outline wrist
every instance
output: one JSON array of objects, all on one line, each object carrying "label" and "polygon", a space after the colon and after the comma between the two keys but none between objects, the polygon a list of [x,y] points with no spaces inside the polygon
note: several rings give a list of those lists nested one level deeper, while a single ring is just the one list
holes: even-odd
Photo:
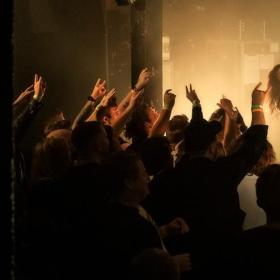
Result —
[{"label": "wrist", "polygon": [[89,95],[87,99],[89,100],[87,101],[96,102],[97,99],[93,97],[90,95]]},{"label": "wrist", "polygon": [[193,108],[194,107],[200,107],[201,105],[199,100],[196,99],[192,101]]},{"label": "wrist", "polygon": [[141,91],[143,87],[140,85],[136,84],[133,89],[133,91],[137,92]]}]

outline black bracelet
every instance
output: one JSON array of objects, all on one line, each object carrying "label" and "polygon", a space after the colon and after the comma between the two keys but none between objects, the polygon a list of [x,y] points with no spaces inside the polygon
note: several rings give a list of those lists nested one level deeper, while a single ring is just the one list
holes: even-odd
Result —
[{"label": "black bracelet", "polygon": [[95,100],[90,94],[90,97],[89,95],[87,99],[92,102],[96,102],[96,98]]},{"label": "black bracelet", "polygon": [[138,92],[139,92],[143,89],[137,89],[139,88],[135,87],[134,86],[133,91]]}]

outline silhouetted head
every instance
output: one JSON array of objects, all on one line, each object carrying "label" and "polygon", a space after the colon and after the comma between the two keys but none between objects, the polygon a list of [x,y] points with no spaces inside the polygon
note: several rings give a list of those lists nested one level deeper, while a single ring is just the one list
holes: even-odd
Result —
[{"label": "silhouetted head", "polygon": [[39,143],[35,147],[33,156],[32,169],[32,181],[35,181],[41,178],[47,178],[45,177],[56,179],[62,176],[67,169],[71,166],[71,150],[68,141],[62,138],[48,137],[50,138],[45,138]]},{"label": "silhouetted head", "polygon": [[175,115],[177,116],[173,116],[171,120],[169,121],[167,131],[167,138],[171,145],[172,144],[176,144],[180,142],[180,141],[184,139],[184,132],[189,123],[187,116],[183,115]]},{"label": "silhouetted head", "polygon": [[211,121],[209,122],[203,119],[203,120],[196,122],[191,122],[189,126],[186,128],[185,133],[185,150],[187,154],[192,153],[205,153],[209,147],[212,143],[212,142],[216,140],[216,135],[220,132],[222,128],[221,124],[217,121]]},{"label": "silhouetted head", "polygon": [[81,123],[73,130],[71,139],[74,147],[78,156],[85,158],[91,158],[97,156],[104,156],[108,153],[109,149],[109,142],[106,131],[102,123],[93,121],[91,122],[85,122]]},{"label": "silhouetted head", "polygon": [[173,164],[173,158],[171,153],[171,149],[170,145],[168,141],[165,137],[153,137],[146,139],[141,146],[140,151],[141,158],[144,164],[149,175],[154,175],[161,171],[168,168],[172,168]]},{"label": "silhouetted head", "polygon": [[256,186],[257,204],[258,202],[259,207],[263,208],[266,213],[268,220],[278,220],[280,223],[280,164],[271,164],[262,172],[257,181]]},{"label": "silhouetted head", "polygon": [[104,184],[107,189],[106,191],[111,199],[117,200],[121,197],[125,197],[127,203],[139,203],[144,200],[147,195],[149,191],[148,186],[149,179],[144,166],[141,160],[133,153],[122,151],[116,153],[106,160],[103,164],[103,169],[107,176],[104,176]]}]

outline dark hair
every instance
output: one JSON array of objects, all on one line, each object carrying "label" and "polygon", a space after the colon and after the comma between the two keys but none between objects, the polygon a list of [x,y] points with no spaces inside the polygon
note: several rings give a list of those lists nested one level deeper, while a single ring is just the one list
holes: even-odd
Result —
[{"label": "dark hair", "polygon": [[149,105],[144,103],[137,107],[130,119],[127,123],[126,125],[126,129],[125,133],[126,137],[131,138],[134,140],[143,139],[147,138],[147,133],[145,129],[145,122],[149,122],[149,119],[147,114],[147,110],[149,107]]},{"label": "dark hair", "polygon": [[71,122],[68,120],[56,120],[58,121],[51,122],[46,125],[44,129],[44,135],[45,137],[53,131],[61,129],[67,129],[71,130]]},{"label": "dark hair", "polygon": [[[111,97],[108,103],[108,106],[99,108],[98,112],[97,113],[97,120],[100,122],[102,122],[104,117],[107,116],[109,119],[111,116],[110,109],[114,107],[117,107],[117,101],[115,96],[114,96],[112,97]],[[99,101],[99,103],[97,100],[95,107],[99,104],[101,100],[102,98]]]},{"label": "dark hair", "polygon": [[[268,165],[273,163],[276,159],[276,155],[272,145],[267,139],[266,142],[265,147],[258,161],[253,168],[252,167],[251,173],[258,175],[262,174],[261,173]],[[245,135],[242,135],[234,141],[229,149],[229,154],[232,154],[236,152],[240,147],[244,141],[244,139]]]},{"label": "dark hair", "polygon": [[[105,192],[106,192],[108,197],[112,199],[116,198],[124,188],[126,179],[133,179],[136,177],[138,170],[138,166],[135,164],[141,159],[134,153],[125,151],[121,151],[114,154],[102,163],[102,168],[104,172],[104,188],[106,188]],[[105,174],[110,174],[108,175]]]},{"label": "dark hair", "polygon": [[273,111],[276,109],[280,110],[280,81],[278,77],[277,72],[280,71],[280,64],[279,64],[275,66],[269,74],[269,81],[272,88],[269,98],[270,102],[269,100],[271,110]]},{"label": "dark hair", "polygon": [[172,167],[173,163],[173,159],[171,153],[171,149],[170,145],[168,141],[165,137],[151,137],[153,138],[149,138],[144,142],[143,143],[140,148],[140,153],[142,160],[149,175],[154,175],[165,168]]},{"label": "dark hair", "polygon": [[191,122],[189,126],[186,128],[185,133],[185,151],[188,155],[188,153],[197,152],[206,152],[211,143],[215,140],[216,136],[221,130],[221,126],[220,122],[216,121],[211,121],[209,122],[203,119],[202,121],[195,122]]},{"label": "dark hair", "polygon": [[181,141],[184,137],[184,132],[189,123],[188,117],[185,115],[175,115],[170,121],[169,119],[167,134],[168,139],[171,144],[175,143],[175,144]]},{"label": "dark hair", "polygon": [[280,207],[280,165],[278,164],[273,164],[271,165],[270,165],[262,172],[257,181],[256,186],[257,201],[259,206],[263,208],[266,212],[273,215],[274,213],[279,215]]},{"label": "dark hair", "polygon": [[96,121],[92,121],[88,122],[83,122],[77,125],[73,131],[71,136],[71,140],[74,147],[78,153],[82,153],[87,152],[87,151],[90,145],[91,146],[95,144],[96,146],[98,145],[97,140],[97,134],[98,136],[103,129],[104,129],[102,124]]},{"label": "dark hair", "polygon": [[51,137],[49,138],[45,138],[39,143],[35,147],[33,157],[32,167],[31,178],[33,182],[38,180],[38,179],[47,177],[56,179],[62,176],[66,170],[70,167],[71,161],[70,148],[66,140],[59,138],[55,138]]}]

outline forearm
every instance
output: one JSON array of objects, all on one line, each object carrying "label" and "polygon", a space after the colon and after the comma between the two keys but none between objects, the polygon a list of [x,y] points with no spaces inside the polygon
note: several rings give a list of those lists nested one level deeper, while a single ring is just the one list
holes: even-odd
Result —
[{"label": "forearm", "polygon": [[255,125],[265,125],[266,123],[265,117],[263,111],[264,110],[261,110],[257,111],[253,111],[252,114],[252,120],[251,124],[252,126]]},{"label": "forearm", "polygon": [[229,146],[230,148],[231,143],[235,140],[237,135],[238,135],[238,125],[237,125],[235,120],[229,116],[227,112],[225,112],[224,132],[223,141],[224,149],[225,149],[227,153]]},{"label": "forearm", "polygon": [[122,99],[118,106],[118,111],[122,113],[128,106],[129,105],[131,96],[132,96],[133,90],[130,90],[128,94]]},{"label": "forearm", "polygon": [[89,117],[92,112],[94,103],[91,101],[87,101],[85,105],[83,107],[79,113],[76,117],[74,121],[73,120],[72,129],[73,129],[80,123],[84,121]]},{"label": "forearm", "polygon": [[38,112],[41,108],[42,107],[42,103],[41,102],[34,99],[32,99],[26,108],[14,119],[13,124],[15,143],[19,143],[23,138],[28,128]]},{"label": "forearm", "polygon": [[172,110],[170,109],[165,109],[165,108],[161,110],[158,118],[155,122],[151,130],[149,137],[162,136],[164,135],[167,129],[169,120],[171,115]]},{"label": "forearm", "polygon": [[125,111],[120,114],[119,118],[112,123],[112,125],[115,135],[120,135],[123,129],[128,120],[131,116],[134,110],[134,107],[132,106],[128,106],[125,110]]},{"label": "forearm", "polygon": [[194,122],[198,122],[202,120],[203,119],[203,115],[202,110],[200,103],[193,103],[192,110],[192,120],[190,121]]}]

